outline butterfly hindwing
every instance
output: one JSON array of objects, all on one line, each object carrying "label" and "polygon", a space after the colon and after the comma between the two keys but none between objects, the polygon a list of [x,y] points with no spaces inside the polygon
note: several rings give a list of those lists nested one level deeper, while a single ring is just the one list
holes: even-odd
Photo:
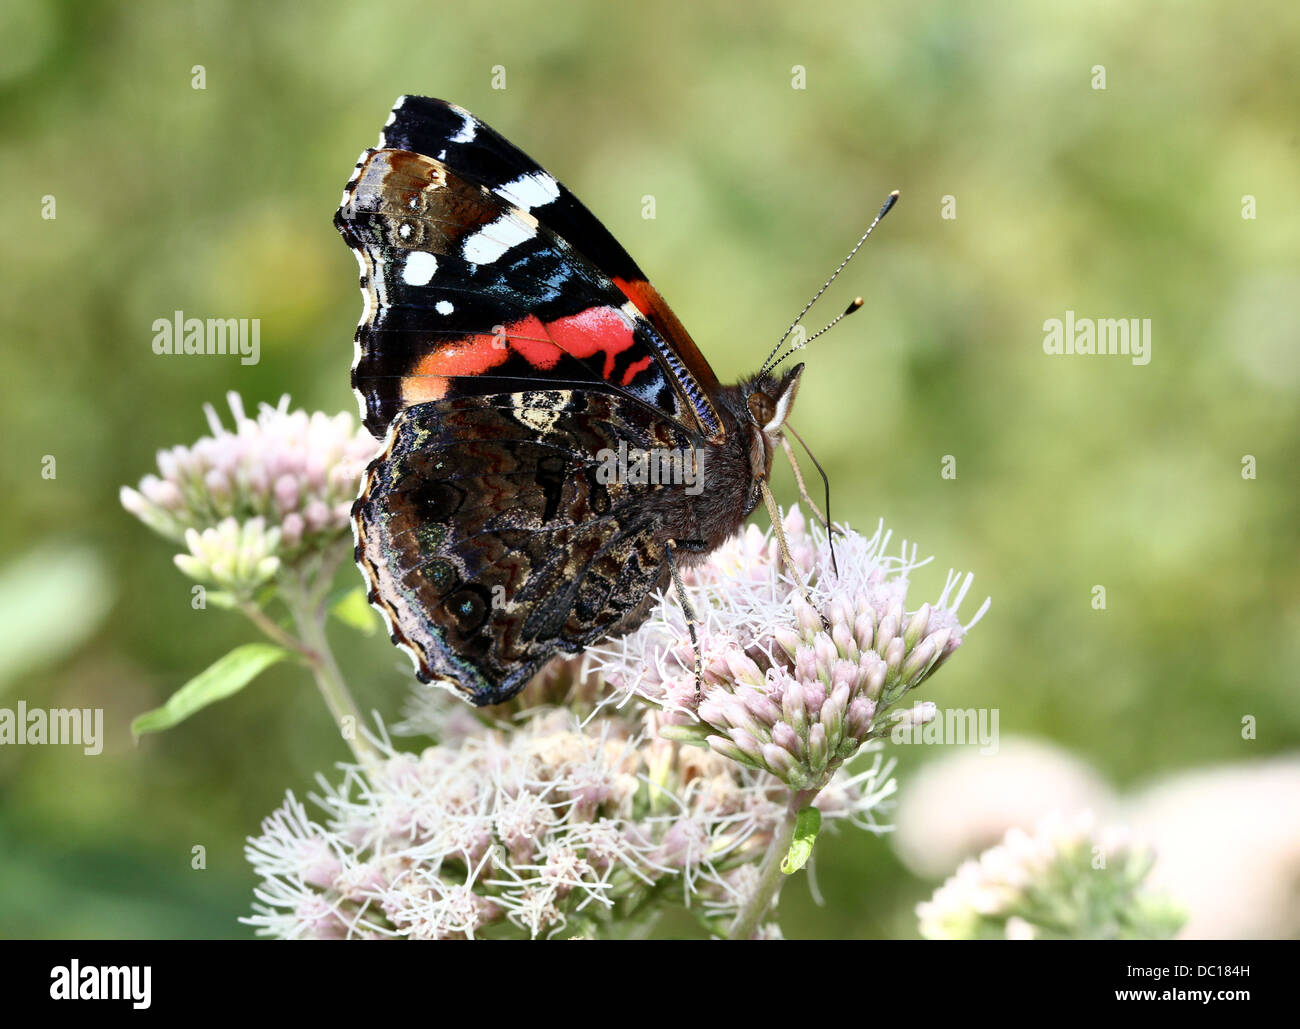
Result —
[{"label": "butterfly hindwing", "polygon": [[654,418],[644,406],[613,394],[565,390],[536,390],[465,398],[414,406],[396,416],[386,451],[369,466],[364,493],[355,510],[359,562],[372,584],[372,599],[387,616],[394,640],[411,652],[421,679],[448,681],[477,704],[495,703],[512,695],[556,652],[575,652],[590,643],[638,624],[669,574],[645,488],[599,474],[603,462],[620,448],[677,448],[689,454],[690,438],[670,421]]}]

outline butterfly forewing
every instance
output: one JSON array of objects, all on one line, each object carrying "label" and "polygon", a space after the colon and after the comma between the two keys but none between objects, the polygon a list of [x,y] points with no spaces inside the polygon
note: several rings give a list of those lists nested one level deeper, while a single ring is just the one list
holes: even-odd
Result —
[{"label": "butterfly forewing", "polygon": [[429,98],[407,95],[398,100],[380,136],[380,147],[408,150],[432,156],[455,168],[459,175],[484,187],[511,204],[529,211],[539,222],[594,264],[653,326],[660,340],[667,345],[659,351],[660,358],[672,365],[671,373],[693,391],[690,402],[704,408],[700,418],[707,434],[713,432],[709,420],[709,395],[718,388],[718,380],[690,335],[641,270],[614,237],[566,187],[505,138],[460,106]]},{"label": "butterfly forewing", "polygon": [[[665,325],[679,325],[656,292],[641,277],[627,282],[578,249],[561,233],[599,224],[549,175],[534,165],[506,184],[491,188],[436,158],[406,150],[382,149],[364,153],[336,216],[336,225],[358,255],[366,310],[358,330],[354,384],[363,402],[367,426],[378,436],[402,407],[455,395],[521,388],[541,376],[557,384],[618,391],[647,403],[707,438],[722,438],[721,422],[707,392],[717,381],[701,357],[693,373],[682,356],[682,343],[665,336]],[[538,217],[562,200],[569,206]],[[476,139],[491,131],[477,122]]]}]

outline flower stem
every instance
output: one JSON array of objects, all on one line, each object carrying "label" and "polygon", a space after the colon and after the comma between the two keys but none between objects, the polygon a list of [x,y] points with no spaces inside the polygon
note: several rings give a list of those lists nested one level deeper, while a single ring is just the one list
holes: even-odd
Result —
[{"label": "flower stem", "polygon": [[305,617],[297,618],[301,638],[312,653],[306,659],[324,699],[343,737],[360,763],[367,768],[373,767],[380,759],[380,755],[361,731],[364,723],[359,709],[346,685],[328,642],[322,616],[318,613],[307,613]]},{"label": "flower stem", "polygon": [[805,790],[792,794],[782,819],[774,831],[760,868],[758,884],[748,902],[737,915],[730,928],[727,938],[735,940],[747,940],[751,938],[776,897],[784,878],[782,864],[788,852],[793,836],[799,811],[816,797],[817,790]]},{"label": "flower stem", "polygon": [[280,595],[292,615],[298,631],[298,638],[293,638],[257,609],[246,613],[271,638],[301,654],[311,671],[323,698],[343,738],[360,764],[367,769],[375,768],[382,756],[361,731],[364,724],[361,713],[346,684],[328,641],[325,624],[327,614],[324,596],[329,582],[311,588],[305,579],[297,583],[283,582]]},{"label": "flower stem", "polygon": [[309,661],[316,655],[298,639],[287,632],[252,602],[240,604],[240,609],[266,636],[279,645],[297,653]]}]

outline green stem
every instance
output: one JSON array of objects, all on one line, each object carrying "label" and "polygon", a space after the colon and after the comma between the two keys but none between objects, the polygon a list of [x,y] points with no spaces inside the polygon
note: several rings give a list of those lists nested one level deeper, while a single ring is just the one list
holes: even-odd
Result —
[{"label": "green stem", "polygon": [[298,639],[287,632],[252,602],[246,601],[240,605],[241,611],[269,638],[280,646],[298,653],[309,662],[315,657],[314,653]]},{"label": "green stem", "polygon": [[328,643],[323,621],[319,616],[309,616],[298,621],[300,634],[307,645],[314,653],[314,657],[307,660],[322,695],[343,737],[360,763],[370,769],[382,759],[379,753],[361,731],[364,725],[361,713],[346,684]]},{"label": "green stem", "polygon": [[759,882],[748,903],[738,914],[730,927],[728,938],[735,940],[747,940],[751,938],[776,897],[784,878],[781,867],[790,847],[799,811],[816,797],[817,790],[806,790],[792,794],[782,819],[776,828],[760,867]]},{"label": "green stem", "polygon": [[[289,643],[285,644],[300,652],[311,671],[329,711],[357,761],[365,768],[372,769],[382,760],[382,755],[362,733],[364,723],[361,713],[346,684],[328,641],[326,627],[325,595],[328,589],[328,576],[319,576],[313,589],[304,581],[282,583],[281,595],[293,618],[298,630],[298,639],[294,640],[259,611],[253,620],[266,631],[265,621]],[[267,632],[279,642],[276,634]],[[321,577],[327,581],[321,586]]]}]

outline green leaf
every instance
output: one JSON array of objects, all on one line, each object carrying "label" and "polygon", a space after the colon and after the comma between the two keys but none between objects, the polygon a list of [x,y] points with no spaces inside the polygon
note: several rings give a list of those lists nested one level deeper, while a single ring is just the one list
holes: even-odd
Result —
[{"label": "green leaf", "polygon": [[659,736],[663,739],[680,743],[707,746],[707,738],[712,735],[717,735],[718,731],[711,726],[702,724],[681,724],[679,725],[663,725],[659,727]]},{"label": "green leaf", "polygon": [[174,726],[208,705],[237,693],[266,668],[293,655],[286,649],[266,643],[250,643],[232,650],[175,692],[163,706],[143,714],[132,720],[131,729],[134,738],[149,732],[161,731]]},{"label": "green leaf", "polygon": [[380,617],[368,601],[364,587],[357,587],[350,590],[331,605],[330,613],[344,623],[368,636],[374,635],[380,626]]},{"label": "green leaf", "polygon": [[784,874],[789,875],[804,867],[811,855],[813,847],[821,826],[821,813],[816,807],[809,805],[798,813],[793,837],[787,854],[782,863],[781,869]]}]

